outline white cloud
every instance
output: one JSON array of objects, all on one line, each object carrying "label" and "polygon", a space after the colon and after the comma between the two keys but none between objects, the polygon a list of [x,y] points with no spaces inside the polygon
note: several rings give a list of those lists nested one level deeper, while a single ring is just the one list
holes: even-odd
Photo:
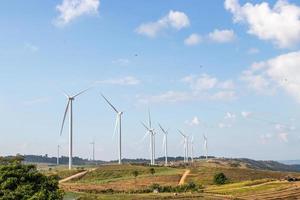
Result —
[{"label": "white cloud", "polygon": [[210,99],[214,100],[218,100],[229,101],[233,100],[237,98],[237,96],[235,92],[236,91],[220,91],[218,92],[217,92],[213,94],[212,95]]},{"label": "white cloud", "polygon": [[124,58],[120,58],[120,59],[113,60],[112,63],[115,64],[123,65],[127,65],[131,62],[129,60]]},{"label": "white cloud", "polygon": [[27,42],[24,43],[24,47],[27,51],[28,50],[32,52],[37,52],[39,49],[39,47],[31,43]]},{"label": "white cloud", "polygon": [[218,79],[214,77],[212,77],[206,74],[201,74],[200,76],[196,76],[192,75],[184,77],[182,80],[184,82],[189,83],[190,87],[194,90],[197,91],[201,91],[208,90],[213,88],[217,85],[218,81]]},{"label": "white cloud", "polygon": [[267,2],[263,2],[258,4],[247,3],[242,6],[240,5],[238,0],[225,0],[225,8],[233,14],[233,18],[234,22],[240,22],[244,23],[248,25],[248,33],[256,36],[262,40],[272,41],[277,47],[284,48],[291,47],[300,42],[300,7],[294,4],[290,3],[286,0],[278,0],[272,8]]},{"label": "white cloud", "polygon": [[202,41],[202,37],[200,35],[193,33],[195,34],[192,34],[184,40],[184,44],[188,46],[194,46],[198,44]]},{"label": "white cloud", "polygon": [[246,118],[250,117],[253,113],[252,112],[242,111],[241,113],[242,117]]},{"label": "white cloud", "polygon": [[199,126],[201,122],[199,118],[196,116],[195,117],[194,116],[192,120],[187,120],[184,122],[190,126]]},{"label": "white cloud", "polygon": [[236,115],[235,114],[230,112],[226,112],[224,119],[232,119],[232,120],[236,119]]},{"label": "white cloud", "polygon": [[269,60],[258,63],[253,64],[250,69],[244,72],[241,79],[247,82],[250,87],[258,91],[273,92],[280,87],[299,102],[300,102],[300,67],[299,69],[300,63],[300,51],[296,51],[278,56]]},{"label": "white cloud", "polygon": [[98,9],[100,5],[100,0],[62,0],[64,1],[60,4],[55,7],[59,11],[59,15],[56,19],[54,23],[58,26],[63,26],[69,23],[75,19],[83,15],[93,15],[98,14]]},{"label": "white cloud", "polygon": [[266,144],[271,140],[273,136],[272,135],[268,133],[269,134],[264,134],[260,135],[260,143],[265,144]]},{"label": "white cloud", "polygon": [[189,93],[185,92],[173,91],[168,91],[166,92],[158,95],[146,96],[140,96],[142,95],[137,96],[139,103],[147,104],[150,103],[175,103],[180,102],[189,101],[195,98],[194,96]]},{"label": "white cloud", "polygon": [[170,10],[168,14],[155,22],[150,22],[141,24],[135,31],[139,34],[145,35],[149,37],[154,37],[164,30],[172,28],[178,30],[188,27],[190,23],[188,16],[184,13],[183,12]]},{"label": "white cloud", "polygon": [[211,76],[207,74],[202,74],[200,75],[190,75],[182,78],[180,81],[184,83],[189,87],[188,90],[178,91],[168,91],[157,95],[139,96],[138,97],[140,103],[147,103],[151,102],[155,103],[168,102],[176,102],[193,101],[206,100],[225,101],[229,101],[233,100],[237,98],[236,94],[234,90],[234,83],[230,80],[224,81],[220,81],[215,77]]},{"label": "white cloud", "polygon": [[226,80],[228,81],[220,82],[218,87],[222,89],[224,89],[233,90],[235,87],[235,85],[233,81],[231,80]]},{"label": "white cloud", "polygon": [[264,74],[258,74],[250,70],[249,70],[242,72],[241,80],[247,83],[248,87],[249,88],[254,90],[260,94],[274,94],[274,90],[270,81]]},{"label": "white cloud", "polygon": [[232,124],[226,123],[221,122],[221,123],[218,124],[218,127],[223,129],[224,128],[231,128],[232,126]]},{"label": "white cloud", "polygon": [[225,43],[233,41],[235,38],[235,34],[233,30],[225,30],[227,29],[223,30],[215,29],[213,32],[209,33],[209,35],[208,36],[210,40],[216,42],[221,43]]},{"label": "white cloud", "polygon": [[116,79],[109,79],[100,81],[96,81],[96,84],[105,84],[122,85],[136,85],[140,84],[141,81],[138,79],[134,77],[130,76],[127,76],[122,78]]}]

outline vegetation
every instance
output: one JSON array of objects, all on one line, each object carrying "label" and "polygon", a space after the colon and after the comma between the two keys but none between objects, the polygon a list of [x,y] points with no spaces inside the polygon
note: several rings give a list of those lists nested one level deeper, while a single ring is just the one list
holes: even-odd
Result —
[{"label": "vegetation", "polygon": [[[103,184],[105,183],[118,181],[127,180],[133,179],[133,175],[134,171],[137,171],[139,177],[148,177],[150,172],[151,168],[144,166],[126,164],[121,166],[117,165],[111,165],[101,166],[97,169],[89,173],[81,179],[76,181],[76,183],[88,183]],[[165,176],[169,175],[180,174],[181,172],[182,171],[174,168],[162,167],[153,167],[154,171],[157,176]]]},{"label": "vegetation", "polygon": [[154,168],[150,168],[150,172],[152,176],[153,175],[155,174],[155,169]]},{"label": "vegetation", "polygon": [[1,159],[0,170],[0,200],[28,200],[26,199],[35,200],[61,200],[63,197],[63,191],[59,190],[58,183],[58,178],[53,176],[48,177],[38,172],[38,171],[34,165],[25,165],[21,164],[20,158],[18,157],[9,160],[5,160]]},{"label": "vegetation", "polygon": [[224,173],[217,173],[216,175],[215,173],[214,179],[215,180],[213,180],[215,184],[220,185],[222,185],[226,183],[228,179],[225,175]]}]

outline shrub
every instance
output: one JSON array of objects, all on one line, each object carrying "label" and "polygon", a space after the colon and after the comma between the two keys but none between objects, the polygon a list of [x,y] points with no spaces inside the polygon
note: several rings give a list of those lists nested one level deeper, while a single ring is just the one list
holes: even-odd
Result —
[{"label": "shrub", "polygon": [[219,173],[215,174],[213,181],[215,184],[220,185],[225,184],[228,180],[224,173]]},{"label": "shrub", "polygon": [[154,168],[150,168],[150,172],[153,176],[155,173],[155,169]]},{"label": "shrub", "polygon": [[16,199],[19,200],[25,200],[29,199],[34,200],[63,200],[63,191],[59,190],[58,183],[58,176],[50,176],[48,177],[38,172],[34,165],[24,165],[19,162],[9,162],[4,164],[0,165],[0,200],[12,200]]}]

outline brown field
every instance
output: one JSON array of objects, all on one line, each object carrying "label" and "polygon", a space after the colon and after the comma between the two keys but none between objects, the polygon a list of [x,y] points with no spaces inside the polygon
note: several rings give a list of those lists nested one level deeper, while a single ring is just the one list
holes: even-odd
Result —
[{"label": "brown field", "polygon": [[[300,199],[300,182],[295,182],[291,183],[283,180],[287,176],[300,177],[300,173],[281,172],[262,170],[253,170],[241,165],[237,167],[233,167],[225,162],[208,162],[200,161],[191,166],[187,167],[190,171],[186,178],[186,182],[192,181],[203,186],[205,192],[201,193],[180,195],[175,197],[170,194],[124,194],[120,193],[114,194],[106,194],[96,195],[95,193],[110,189],[121,192],[129,192],[147,188],[154,183],[166,186],[176,186],[179,182],[186,169],[182,168],[168,167],[154,167],[156,173],[152,176],[149,172],[150,167],[133,165],[124,165],[120,166],[116,165],[102,166],[84,176],[81,179],[61,184],[61,187],[66,191],[90,193],[83,195],[81,199],[86,199],[90,195],[91,199],[248,199]],[[221,186],[217,186],[213,184],[213,176],[219,172],[223,172],[229,179],[228,183]],[[139,172],[138,178],[134,178],[131,173],[135,170]],[[90,194],[94,193],[93,198]]]}]

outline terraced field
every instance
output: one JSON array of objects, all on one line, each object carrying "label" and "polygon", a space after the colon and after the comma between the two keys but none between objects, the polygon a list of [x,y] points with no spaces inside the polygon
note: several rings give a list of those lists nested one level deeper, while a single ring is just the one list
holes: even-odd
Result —
[{"label": "terraced field", "polygon": [[[67,191],[79,193],[80,199],[142,199],[233,199],[292,199],[300,199],[300,182],[290,182],[284,181],[285,176],[300,177],[300,173],[288,172],[282,172],[263,170],[256,170],[248,168],[244,165],[237,166],[233,166],[229,163],[223,162],[210,162],[198,161],[193,165],[186,168],[166,167],[154,167],[155,173],[151,175],[150,170],[152,167],[137,165],[113,165],[101,166],[95,170],[88,173],[80,179],[61,184],[61,187]],[[130,194],[130,192],[146,188],[155,183],[164,186],[177,186],[184,172],[190,170],[190,172],[186,177],[185,183],[192,181],[204,187],[203,193],[180,193],[175,196],[169,193],[155,194]],[[213,176],[218,172],[223,172],[227,176],[229,180],[227,184],[220,186],[214,185],[213,180]],[[114,194],[102,194],[106,190],[113,190]],[[139,175],[135,178],[133,175],[133,171],[137,171]],[[98,191],[102,195],[97,195]]]},{"label": "terraced field", "polygon": [[[184,170],[185,169],[180,169],[165,167],[152,167],[156,172],[152,175],[150,172],[150,167],[145,166],[127,165],[109,165],[107,166],[102,166],[84,176],[81,179],[62,184],[62,186],[65,190],[72,191],[97,191],[111,189],[115,191],[125,191],[141,189],[147,188],[150,184],[156,183],[162,185],[167,185],[176,186],[178,183]],[[138,172],[138,176],[135,178],[133,175],[134,170]]]}]

